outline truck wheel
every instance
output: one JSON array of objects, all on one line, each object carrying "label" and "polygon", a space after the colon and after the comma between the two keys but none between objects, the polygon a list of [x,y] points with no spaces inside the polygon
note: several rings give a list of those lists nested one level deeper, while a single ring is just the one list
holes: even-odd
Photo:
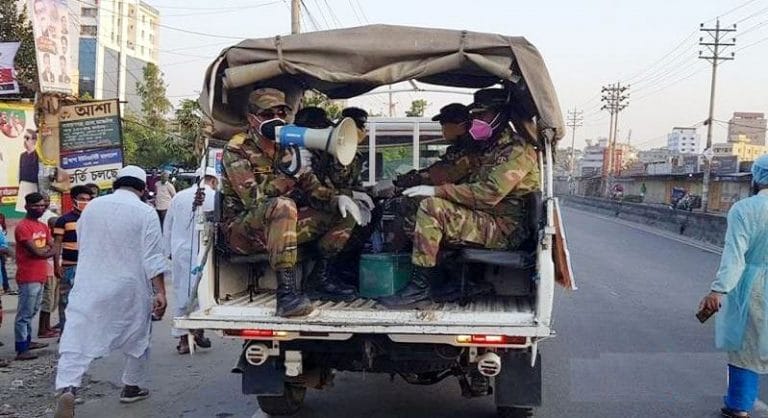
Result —
[{"label": "truck wheel", "polygon": [[515,407],[510,407],[499,406],[497,409],[497,418],[524,418],[533,417],[533,408]]},{"label": "truck wheel", "polygon": [[283,395],[277,396],[257,396],[258,405],[262,411],[271,416],[284,416],[296,414],[302,407],[306,391],[306,387],[287,383],[284,386],[284,391]]}]

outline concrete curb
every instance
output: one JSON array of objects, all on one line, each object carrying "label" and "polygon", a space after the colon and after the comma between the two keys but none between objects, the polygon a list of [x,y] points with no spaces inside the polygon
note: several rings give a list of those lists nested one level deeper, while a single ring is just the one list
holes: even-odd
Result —
[{"label": "concrete curb", "polygon": [[693,240],[719,248],[723,247],[727,222],[724,216],[671,209],[667,207],[614,201],[607,199],[567,195],[558,197],[564,205],[606,217],[624,221],[666,232],[671,237],[688,239]]}]

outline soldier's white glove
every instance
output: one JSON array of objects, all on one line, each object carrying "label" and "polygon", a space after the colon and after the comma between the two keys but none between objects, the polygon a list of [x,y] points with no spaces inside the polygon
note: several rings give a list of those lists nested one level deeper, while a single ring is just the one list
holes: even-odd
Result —
[{"label": "soldier's white glove", "polygon": [[435,196],[435,186],[429,186],[421,185],[417,186],[411,187],[403,191],[402,194],[408,197],[431,197]]},{"label": "soldier's white glove", "polygon": [[372,220],[372,212],[365,203],[360,201],[356,200],[361,217],[361,222],[357,223],[361,226],[365,226],[369,224]]},{"label": "soldier's white glove", "polygon": [[343,195],[336,196],[336,203],[339,211],[343,218],[346,218],[348,214],[352,216],[355,221],[358,225],[361,225],[362,219],[361,213],[357,203],[351,198],[347,196]]},{"label": "soldier's white glove", "polygon": [[357,201],[363,203],[367,208],[370,212],[374,209],[375,205],[373,201],[370,196],[366,193],[357,191],[352,191],[352,198]]}]

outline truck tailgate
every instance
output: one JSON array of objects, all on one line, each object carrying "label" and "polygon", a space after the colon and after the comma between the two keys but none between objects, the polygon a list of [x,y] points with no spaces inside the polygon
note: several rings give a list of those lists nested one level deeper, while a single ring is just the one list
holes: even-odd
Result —
[{"label": "truck tailgate", "polygon": [[175,318],[175,325],[180,328],[225,330],[230,329],[268,329],[288,331],[365,333],[442,334],[476,334],[480,333],[545,337],[550,335],[549,328],[537,326],[531,301],[529,297],[497,296],[482,297],[464,306],[455,303],[443,304],[433,304],[425,309],[415,310],[387,310],[377,305],[375,301],[368,299],[359,299],[349,302],[337,302],[319,301],[315,302],[316,311],[308,317],[294,318],[275,317],[275,292],[266,292],[250,296],[245,294],[206,309],[194,312],[187,317]]}]

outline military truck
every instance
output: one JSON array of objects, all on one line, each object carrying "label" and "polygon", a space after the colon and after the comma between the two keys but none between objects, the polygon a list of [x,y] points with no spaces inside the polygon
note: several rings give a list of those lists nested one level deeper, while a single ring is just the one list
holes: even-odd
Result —
[{"label": "military truck", "polygon": [[[519,251],[497,251],[469,248],[445,249],[445,255],[458,265],[458,276],[462,283],[472,275],[481,275],[495,286],[495,295],[404,310],[383,310],[374,300],[361,298],[348,302],[317,301],[315,315],[286,319],[275,315],[275,279],[264,254],[242,255],[228,251],[217,228],[217,213],[206,222],[199,260],[201,275],[197,292],[198,308],[185,317],[174,318],[175,325],[182,328],[217,330],[227,337],[244,341],[236,372],[241,374],[243,393],[256,395],[262,411],[272,415],[290,415],[301,409],[306,390],[327,388],[336,372],[383,373],[400,376],[405,382],[421,385],[437,383],[448,377],[457,377],[463,397],[494,395],[499,417],[530,416],[542,402],[542,368],[540,343],[554,336],[552,316],[556,282],[573,289],[553,186],[553,152],[565,129],[555,91],[539,51],[524,38],[462,31],[378,25],[353,28],[247,40],[224,50],[208,68],[200,104],[213,123],[213,135],[224,138],[243,127],[241,109],[252,88],[273,87],[283,90],[296,109],[304,92],[313,90],[334,99],[352,98],[382,86],[410,80],[441,86],[476,89],[499,85],[510,90],[514,130],[538,145],[543,189],[527,198],[531,235]],[[371,124],[366,146],[370,160],[366,182],[376,183],[376,146],[383,125]],[[429,129],[418,130],[412,121],[406,120],[415,151]],[[300,255],[302,272],[309,272],[313,257]],[[418,153],[412,160],[419,165]]]}]

